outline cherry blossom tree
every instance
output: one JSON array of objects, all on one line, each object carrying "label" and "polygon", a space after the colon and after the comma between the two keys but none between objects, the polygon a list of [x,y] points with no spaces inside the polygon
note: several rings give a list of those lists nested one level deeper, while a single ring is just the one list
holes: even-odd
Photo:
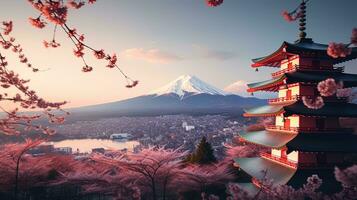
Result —
[{"label": "cherry blossom tree", "polygon": [[[20,128],[39,130],[43,131],[46,134],[53,134],[55,131],[34,123],[34,121],[46,116],[51,123],[62,123],[67,113],[60,108],[66,103],[65,101],[52,103],[47,101],[36,94],[35,90],[30,89],[27,85],[29,81],[22,78],[15,72],[11,69],[4,53],[0,51],[0,86],[3,90],[0,94],[0,102],[9,102],[13,104],[13,111],[0,105],[1,112],[7,113],[5,117],[0,119],[0,132],[10,135],[16,135],[20,134]],[[53,25],[54,29],[51,41],[43,41],[45,48],[57,48],[61,46],[56,39],[56,32],[60,29],[66,34],[74,46],[73,54],[82,60],[84,64],[82,68],[83,73],[93,71],[93,67],[88,64],[85,59],[86,50],[90,51],[94,57],[100,60],[106,60],[108,68],[117,68],[127,82],[126,87],[129,88],[135,87],[139,82],[130,78],[117,64],[118,59],[115,53],[111,54],[105,53],[104,49],[92,47],[85,42],[84,34],[79,33],[77,29],[68,25],[68,14],[69,10],[73,10],[79,9],[87,4],[93,4],[97,0],[90,0],[86,1],[78,0],[27,0],[39,14],[37,18],[29,17],[29,23],[36,28],[42,29],[47,26]],[[34,72],[40,72],[41,70],[33,66],[25,55],[22,46],[18,43],[16,43],[16,39],[10,35],[14,28],[13,21],[1,21],[0,44],[4,50],[8,50],[19,57],[19,62],[24,64]],[[20,109],[25,111],[39,109],[43,110],[41,114],[30,115],[18,113]],[[52,110],[57,110],[62,111],[60,115],[55,115]]]},{"label": "cherry blossom tree", "polygon": [[234,180],[234,175],[227,166],[226,163],[222,161],[216,164],[202,165],[193,165],[191,164],[182,169],[180,173],[175,178],[176,185],[178,190],[181,190],[181,192],[194,191],[199,194],[204,193],[206,194],[211,192],[212,188],[218,188],[223,186],[224,187],[227,182]]},{"label": "cherry blossom tree", "polygon": [[172,150],[168,149],[164,149],[163,147],[157,148],[151,147],[142,150],[138,153],[130,152],[124,153],[126,154],[118,153],[113,154],[110,156],[100,155],[96,155],[92,158],[98,162],[103,163],[119,168],[119,169],[129,171],[136,176],[133,176],[136,183],[140,187],[142,192],[148,191],[151,195],[154,200],[158,199],[159,195],[163,199],[167,199],[167,189],[171,187],[173,183],[174,178],[178,173],[183,164],[183,159],[187,156],[187,152],[179,149]]},{"label": "cherry blossom tree", "polygon": [[134,173],[128,170],[123,170],[104,163],[99,163],[90,159],[80,161],[80,164],[76,166],[74,170],[61,173],[58,179],[51,183],[52,186],[58,186],[62,187],[66,185],[70,185],[79,186],[83,189],[82,194],[99,194],[109,196],[115,199],[141,199],[141,192],[138,186],[136,186],[136,182],[137,174]]}]

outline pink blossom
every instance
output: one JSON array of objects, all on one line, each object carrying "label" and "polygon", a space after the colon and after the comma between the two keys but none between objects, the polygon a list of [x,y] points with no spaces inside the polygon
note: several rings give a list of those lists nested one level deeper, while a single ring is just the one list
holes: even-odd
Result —
[{"label": "pink blossom", "polygon": [[297,20],[287,11],[283,11],[282,14],[283,17],[286,21],[291,22]]},{"label": "pink blossom", "polygon": [[101,59],[105,58],[105,54],[103,49],[96,51],[94,51],[94,55],[97,59]]},{"label": "pink blossom", "polygon": [[346,44],[341,43],[337,43],[331,42],[328,47],[327,50],[327,54],[332,57],[334,58],[345,57],[351,54],[352,50],[345,45]]},{"label": "pink blossom", "polygon": [[60,46],[60,43],[58,43],[54,40],[53,40],[49,42],[48,42],[44,40],[43,43],[46,48],[53,47],[51,48],[56,48]]},{"label": "pink blossom", "polygon": [[315,97],[317,98],[311,98],[304,96],[302,98],[303,104],[307,107],[311,109],[319,109],[323,107],[324,105],[324,101],[322,97],[320,96]]},{"label": "pink blossom", "polygon": [[326,97],[334,95],[336,93],[337,89],[339,89],[343,87],[343,84],[341,83],[337,84],[334,79],[330,78],[327,79],[318,83],[317,88],[321,95]]},{"label": "pink blossom", "polygon": [[29,21],[32,26],[36,27],[41,29],[44,28],[46,23],[39,18],[39,17],[35,19],[30,17],[29,16]]},{"label": "pink blossom", "polygon": [[57,1],[50,1],[48,0],[44,1],[40,1],[36,2],[32,0],[29,1],[34,8],[41,12],[43,16],[45,16],[47,20],[51,21],[51,22],[59,25],[63,25],[66,22],[67,18],[67,14],[68,10],[67,6],[63,5],[61,2]]},{"label": "pink blossom", "polygon": [[208,5],[210,7],[215,7],[221,5],[223,2],[223,0],[204,0],[206,1],[206,5]]},{"label": "pink blossom", "polygon": [[114,54],[111,56],[107,55],[105,59],[109,61],[108,65],[107,66],[107,67],[112,68],[114,68],[116,66],[117,58],[116,54]]},{"label": "pink blossom", "polygon": [[84,72],[89,72],[93,70],[93,67],[86,65],[82,68],[83,73]]},{"label": "pink blossom", "polygon": [[79,43],[75,46],[78,48],[74,50],[74,52],[75,56],[79,57],[83,57],[84,54],[83,50],[84,52],[84,47],[82,43]]},{"label": "pink blossom", "polygon": [[4,35],[9,35],[13,28],[13,22],[11,21],[3,21],[2,23],[4,27],[3,30]]},{"label": "pink blossom", "polygon": [[336,94],[337,97],[342,98],[347,97],[351,97],[352,95],[352,89],[350,88],[345,88],[341,89],[337,89]]}]

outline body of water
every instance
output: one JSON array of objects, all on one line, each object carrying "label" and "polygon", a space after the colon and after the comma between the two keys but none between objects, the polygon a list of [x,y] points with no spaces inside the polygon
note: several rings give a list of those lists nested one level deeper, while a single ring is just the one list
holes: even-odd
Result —
[{"label": "body of water", "polygon": [[64,147],[71,147],[73,152],[77,152],[77,148],[80,153],[89,153],[91,152],[93,148],[103,148],[107,150],[117,150],[128,149],[130,152],[135,146],[139,145],[139,142],[135,141],[112,140],[107,139],[67,139],[69,140],[64,140],[56,142],[50,142],[46,144],[53,144],[55,148]]}]

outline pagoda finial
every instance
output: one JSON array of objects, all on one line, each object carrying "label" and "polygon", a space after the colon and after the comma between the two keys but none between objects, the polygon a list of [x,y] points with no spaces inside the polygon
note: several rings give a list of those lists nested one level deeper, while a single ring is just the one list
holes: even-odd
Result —
[{"label": "pagoda finial", "polygon": [[305,24],[306,26],[306,2],[308,1],[302,0],[302,3],[300,5],[300,9],[299,16],[300,14],[300,18],[299,22],[300,20],[299,27],[300,33],[299,35],[300,39],[305,39],[307,34],[306,34],[305,30],[306,30]]}]

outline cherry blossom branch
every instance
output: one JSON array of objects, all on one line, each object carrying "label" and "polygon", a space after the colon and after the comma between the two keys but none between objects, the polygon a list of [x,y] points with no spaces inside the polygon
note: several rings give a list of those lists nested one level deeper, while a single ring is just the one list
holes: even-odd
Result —
[{"label": "cherry blossom branch", "polygon": [[[51,42],[44,41],[45,47],[53,47],[55,48],[61,45],[55,41],[55,36],[57,25],[61,26],[62,29],[70,39],[75,47],[74,51],[74,55],[82,60],[84,64],[82,68],[82,72],[89,72],[93,70],[93,67],[88,65],[84,57],[84,50],[87,49],[93,52],[94,57],[98,59],[104,59],[108,61],[107,68],[117,68],[121,74],[125,79],[127,83],[126,87],[131,88],[135,87],[139,82],[130,78],[117,64],[117,58],[116,54],[109,55],[105,53],[103,49],[96,49],[83,42],[85,38],[83,34],[78,34],[76,28],[70,28],[67,23],[67,15],[69,7],[70,8],[78,9],[87,4],[83,1],[77,2],[73,0],[68,0],[66,5],[65,1],[43,0],[45,1],[36,0],[27,0],[31,5],[41,13],[40,16],[35,19],[33,18],[29,18],[30,23],[34,26],[41,29],[45,27],[47,23],[40,17],[46,18],[48,22],[55,24],[54,32],[53,37]],[[91,4],[95,2],[95,0],[88,0],[88,3]]]}]

